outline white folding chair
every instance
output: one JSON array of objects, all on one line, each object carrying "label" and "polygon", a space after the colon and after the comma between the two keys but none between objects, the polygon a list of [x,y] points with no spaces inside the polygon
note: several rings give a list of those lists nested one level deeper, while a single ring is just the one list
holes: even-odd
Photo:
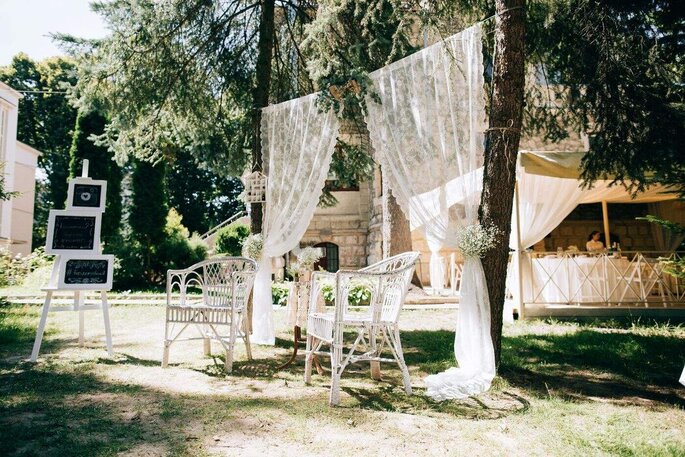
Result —
[{"label": "white folding chair", "polygon": [[[348,364],[361,361],[378,362],[396,362],[402,372],[404,386],[407,394],[412,394],[409,372],[404,359],[400,338],[398,321],[419,255],[417,252],[408,252],[387,259],[357,271],[349,270],[341,270],[336,273],[317,272],[313,273],[307,328],[307,338],[305,372],[305,382],[310,384],[313,356],[318,355],[330,355],[332,376],[330,396],[330,405],[339,404],[340,378]],[[349,308],[349,291],[358,286],[366,287],[371,293],[370,303],[367,309],[356,311]],[[335,289],[335,308],[333,313],[322,311],[317,308],[317,300],[322,288],[328,283]],[[343,354],[343,337],[345,329],[354,331],[357,335],[347,354]],[[393,358],[381,357],[386,344]],[[321,346],[325,343],[329,345],[329,351],[321,351]],[[354,354],[359,348],[364,348],[364,353]]]},{"label": "white folding chair", "polygon": [[[254,282],[257,266],[255,260],[239,257],[221,257],[200,262],[186,269],[178,270],[168,270],[167,275],[167,295],[165,335],[162,367],[168,366],[169,350],[172,342],[203,339],[205,355],[211,355],[211,339],[219,341],[225,351],[225,369],[229,374],[232,370],[233,354],[236,340],[239,336],[244,340],[248,359],[251,359],[249,332],[244,330],[242,325],[244,313]],[[178,339],[189,326],[194,326],[201,332],[199,337]],[[218,330],[222,327],[228,327],[228,335],[222,335]],[[176,332],[175,325],[181,325],[180,329]],[[200,293],[193,296],[193,290]]]}]

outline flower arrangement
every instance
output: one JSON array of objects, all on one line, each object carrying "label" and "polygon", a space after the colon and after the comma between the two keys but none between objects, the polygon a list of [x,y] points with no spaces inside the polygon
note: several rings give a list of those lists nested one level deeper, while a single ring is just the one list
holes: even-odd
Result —
[{"label": "flower arrangement", "polygon": [[496,238],[499,234],[499,230],[493,226],[483,226],[480,224],[474,224],[465,227],[457,233],[457,238],[458,248],[465,257],[483,257],[484,254],[495,247]]},{"label": "flower arrangement", "polygon": [[578,247],[575,245],[571,245],[567,247],[567,251],[571,253],[578,253],[579,251]]},{"label": "flower arrangement", "polygon": [[313,269],[315,263],[320,260],[322,256],[320,248],[310,247],[305,247],[297,256],[299,268],[311,270]]},{"label": "flower arrangement", "polygon": [[262,253],[264,243],[262,234],[249,235],[249,236],[243,240],[242,247],[242,255],[249,258],[259,261]]}]

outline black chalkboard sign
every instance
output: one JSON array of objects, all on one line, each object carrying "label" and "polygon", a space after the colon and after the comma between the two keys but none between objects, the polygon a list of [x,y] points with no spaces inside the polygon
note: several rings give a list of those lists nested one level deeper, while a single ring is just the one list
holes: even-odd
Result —
[{"label": "black chalkboard sign", "polygon": [[49,228],[47,252],[58,251],[96,251],[99,243],[99,224],[97,219],[100,215],[80,215],[54,214],[54,221]]},{"label": "black chalkboard sign", "polygon": [[102,186],[95,184],[81,184],[75,183],[73,192],[72,203],[72,207],[95,208],[99,208],[101,204],[101,196]]},{"label": "black chalkboard sign", "polygon": [[84,284],[97,285],[103,285],[108,283],[109,259],[68,259],[65,264],[63,283],[66,285]]}]

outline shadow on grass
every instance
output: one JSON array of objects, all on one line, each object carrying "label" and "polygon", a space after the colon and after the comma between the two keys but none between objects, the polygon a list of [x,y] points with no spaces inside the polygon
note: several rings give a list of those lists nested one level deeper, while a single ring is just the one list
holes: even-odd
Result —
[{"label": "shadow on grass", "polygon": [[[679,338],[661,335],[643,335],[632,332],[612,332],[594,328],[585,328],[561,334],[531,334],[503,337],[502,358],[499,375],[510,384],[543,397],[558,395],[579,401],[585,401],[590,397],[599,397],[617,402],[638,402],[642,400],[685,407],[685,398],[682,394],[677,381],[685,361],[685,341]],[[455,364],[452,350],[455,333],[447,331],[412,331],[401,334],[406,361],[409,366],[417,365],[424,371],[434,374]]]},{"label": "shadow on grass", "polygon": [[490,395],[487,399],[471,398],[460,401],[435,402],[424,395],[422,389],[412,395],[408,395],[403,391],[401,386],[385,386],[373,389],[344,387],[340,389],[354,398],[358,403],[352,407],[378,411],[401,412],[407,414],[423,415],[433,413],[442,413],[466,419],[482,420],[487,419],[497,419],[517,413],[523,413],[529,409],[530,403],[524,397],[508,392]]},{"label": "shadow on grass", "polygon": [[183,436],[167,432],[158,418],[151,415],[144,409],[147,402],[139,397],[142,390],[134,387],[102,382],[91,373],[78,370],[67,372],[56,372],[50,364],[42,365],[26,364],[15,366],[13,370],[4,373],[0,396],[3,400],[0,404],[0,455],[68,455],[79,456],[108,455],[127,451],[144,443],[148,449],[157,447],[163,454],[183,454],[188,450]]},{"label": "shadow on grass", "polygon": [[499,374],[512,384],[523,387],[542,396],[558,394],[580,401],[585,400],[589,397],[599,397],[618,402],[635,402],[648,401],[685,407],[685,399],[677,381],[685,359],[685,340],[661,335],[641,335],[630,332],[617,333],[600,331],[596,329],[581,329],[574,332],[558,335],[527,335],[503,338],[503,357]]}]

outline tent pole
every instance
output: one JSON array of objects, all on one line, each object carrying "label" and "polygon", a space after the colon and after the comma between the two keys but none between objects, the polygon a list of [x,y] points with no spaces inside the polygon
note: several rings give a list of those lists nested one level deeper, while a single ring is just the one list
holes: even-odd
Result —
[{"label": "tent pole", "polygon": [[608,205],[606,200],[602,200],[601,204],[602,204],[603,225],[604,229],[605,237],[605,243],[606,243],[604,247],[608,249],[611,245],[610,235],[609,220],[608,209]]},{"label": "tent pole", "polygon": [[516,258],[518,275],[517,273],[518,285],[517,304],[519,312],[519,317],[522,321],[525,317],[525,306],[523,296],[522,260],[522,249],[521,236],[520,215],[519,192],[518,179],[515,183],[514,195],[515,201],[516,231],[517,241]]}]

